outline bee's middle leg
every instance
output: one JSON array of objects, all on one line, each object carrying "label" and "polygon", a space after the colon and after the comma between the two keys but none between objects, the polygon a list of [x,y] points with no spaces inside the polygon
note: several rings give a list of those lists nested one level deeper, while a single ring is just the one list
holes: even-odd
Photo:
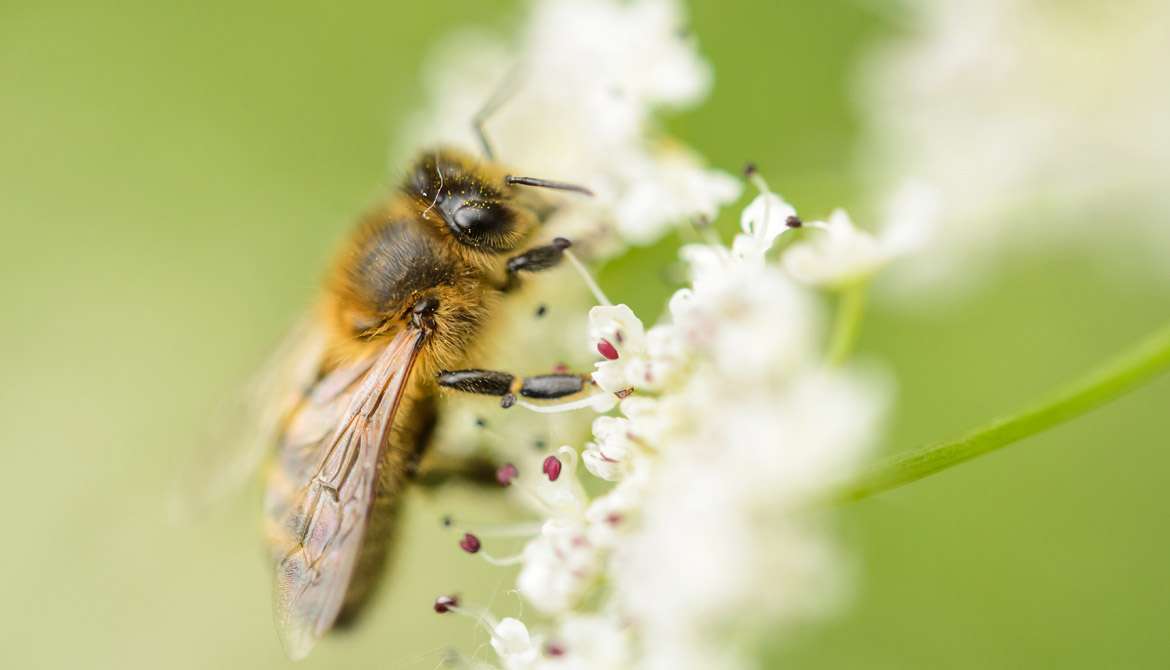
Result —
[{"label": "bee's middle leg", "polygon": [[501,398],[501,407],[507,408],[515,404],[518,396],[536,400],[551,400],[579,394],[584,391],[591,382],[590,375],[566,373],[560,373],[520,377],[507,372],[478,369],[467,369],[454,371],[443,371],[438,375],[437,382],[440,386],[462,392],[496,396]]}]

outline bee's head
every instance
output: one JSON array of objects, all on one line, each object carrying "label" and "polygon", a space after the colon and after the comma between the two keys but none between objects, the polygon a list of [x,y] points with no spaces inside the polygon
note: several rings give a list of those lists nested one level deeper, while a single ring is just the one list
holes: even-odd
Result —
[{"label": "bee's head", "polygon": [[467,248],[492,254],[500,254],[515,251],[538,223],[532,210],[515,197],[513,187],[507,183],[497,167],[449,150],[426,152],[414,165],[404,187],[421,209],[423,218],[437,224],[459,244]]}]

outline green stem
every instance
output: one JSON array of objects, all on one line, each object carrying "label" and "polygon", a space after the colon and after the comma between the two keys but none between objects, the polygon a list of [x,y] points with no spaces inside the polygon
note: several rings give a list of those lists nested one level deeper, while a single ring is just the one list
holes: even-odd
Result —
[{"label": "green stem", "polygon": [[860,326],[864,312],[866,286],[864,282],[857,282],[843,288],[839,295],[833,329],[827,356],[829,363],[833,365],[840,365],[847,359],[852,352],[860,330]]},{"label": "green stem", "polygon": [[1147,383],[1170,368],[1170,327],[1165,327],[1132,349],[1055,395],[1048,401],[1013,416],[996,420],[957,439],[898,454],[878,463],[854,479],[838,493],[837,501],[859,500],[910,483],[1039,433],[1091,411]]}]

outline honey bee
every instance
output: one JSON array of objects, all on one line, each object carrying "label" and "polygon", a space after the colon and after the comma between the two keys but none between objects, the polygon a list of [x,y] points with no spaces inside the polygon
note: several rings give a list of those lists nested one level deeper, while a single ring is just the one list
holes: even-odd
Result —
[{"label": "honey bee", "polygon": [[276,447],[264,502],[266,540],[275,571],[274,607],[278,629],[288,656],[302,659],[329,630],[353,619],[366,604],[386,565],[396,513],[405,486],[421,475],[440,388],[499,396],[505,408],[519,396],[549,400],[583,392],[590,383],[586,375],[556,374],[522,378],[502,371],[464,369],[477,336],[487,327],[501,298],[518,285],[520,273],[541,271],[557,265],[571,243],[563,238],[521,251],[553,209],[534,187],[589,193],[581,186],[513,175],[499,163],[455,150],[440,149],[423,153],[411,164],[399,189],[363,217],[341,251],[329,275],[302,346],[294,347],[288,366],[304,370],[301,380],[286,380],[281,410],[272,431]]}]

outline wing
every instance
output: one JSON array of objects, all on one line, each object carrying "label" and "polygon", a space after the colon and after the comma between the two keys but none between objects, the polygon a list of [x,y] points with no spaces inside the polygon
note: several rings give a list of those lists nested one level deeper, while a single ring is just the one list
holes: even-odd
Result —
[{"label": "wing", "polygon": [[421,332],[408,329],[399,334],[376,358],[332,372],[316,386],[290,423],[280,445],[279,460],[272,475],[266,504],[275,566],[275,616],[285,650],[292,660],[305,657],[319,638],[331,628],[341,610],[362,544],[373,501],[386,439],[422,341]]},{"label": "wing", "polygon": [[191,520],[215,503],[240,489],[250,479],[275,443],[285,420],[301,400],[316,378],[325,347],[326,336],[316,320],[306,314],[286,335],[258,373],[247,385],[217,412],[199,449],[183,461],[174,490],[171,507],[172,517],[179,522]]}]

